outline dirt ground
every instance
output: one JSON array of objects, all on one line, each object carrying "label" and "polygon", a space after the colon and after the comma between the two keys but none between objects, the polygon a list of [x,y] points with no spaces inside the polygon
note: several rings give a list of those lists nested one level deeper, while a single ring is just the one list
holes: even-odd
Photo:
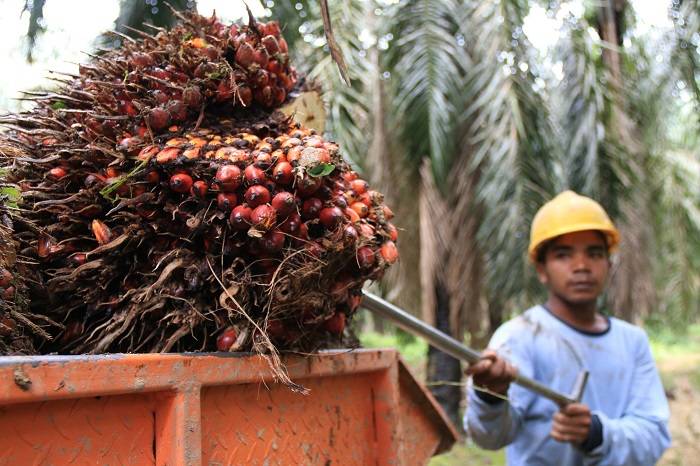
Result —
[{"label": "dirt ground", "polygon": [[669,398],[671,413],[670,427],[674,444],[664,455],[658,465],[663,466],[700,466],[700,354],[688,354],[662,360],[658,363]]}]

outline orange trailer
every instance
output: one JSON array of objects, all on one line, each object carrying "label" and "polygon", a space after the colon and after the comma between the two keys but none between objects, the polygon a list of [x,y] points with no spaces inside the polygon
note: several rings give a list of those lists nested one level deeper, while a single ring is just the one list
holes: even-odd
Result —
[{"label": "orange trailer", "polygon": [[284,360],[291,379],[312,390],[304,396],[274,382],[268,365],[264,357],[234,354],[162,354],[70,356],[0,357],[0,465],[189,465],[404,465],[425,464],[431,456],[449,449],[459,436],[431,395],[415,380],[394,350],[326,351],[309,357],[293,356]]}]

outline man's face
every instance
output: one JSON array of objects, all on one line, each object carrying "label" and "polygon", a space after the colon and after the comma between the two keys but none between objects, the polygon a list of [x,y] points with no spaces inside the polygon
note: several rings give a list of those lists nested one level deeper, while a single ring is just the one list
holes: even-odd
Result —
[{"label": "man's face", "polygon": [[610,266],[606,245],[601,233],[591,230],[566,234],[557,238],[548,246],[544,258],[544,262],[537,264],[537,271],[540,281],[548,287],[549,291],[567,303],[576,305],[594,302],[604,289]]}]

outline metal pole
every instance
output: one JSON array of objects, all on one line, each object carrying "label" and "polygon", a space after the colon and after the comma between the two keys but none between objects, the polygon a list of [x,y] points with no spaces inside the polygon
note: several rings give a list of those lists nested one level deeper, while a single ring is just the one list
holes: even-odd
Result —
[{"label": "metal pole", "polygon": [[[468,347],[440,331],[430,326],[396,306],[370,293],[363,290],[363,297],[362,306],[376,314],[387,319],[408,332],[423,338],[436,348],[460,360],[470,363],[474,363],[480,360],[482,356],[479,352]],[[526,388],[547,398],[562,406],[579,401],[586,384],[587,372],[582,372],[574,388],[574,392],[571,396],[563,394],[551,389],[532,379],[521,375],[516,376],[514,383]]]}]

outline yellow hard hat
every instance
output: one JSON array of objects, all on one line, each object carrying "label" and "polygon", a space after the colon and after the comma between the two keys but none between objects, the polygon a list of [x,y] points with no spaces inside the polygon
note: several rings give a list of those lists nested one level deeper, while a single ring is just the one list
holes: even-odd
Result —
[{"label": "yellow hard hat", "polygon": [[539,247],[547,241],[568,233],[590,230],[600,231],[606,235],[609,251],[613,252],[619,243],[619,233],[603,208],[595,201],[587,197],[579,195],[572,191],[564,191],[542,206],[536,214],[532,222],[528,252],[531,261],[536,262]]}]

